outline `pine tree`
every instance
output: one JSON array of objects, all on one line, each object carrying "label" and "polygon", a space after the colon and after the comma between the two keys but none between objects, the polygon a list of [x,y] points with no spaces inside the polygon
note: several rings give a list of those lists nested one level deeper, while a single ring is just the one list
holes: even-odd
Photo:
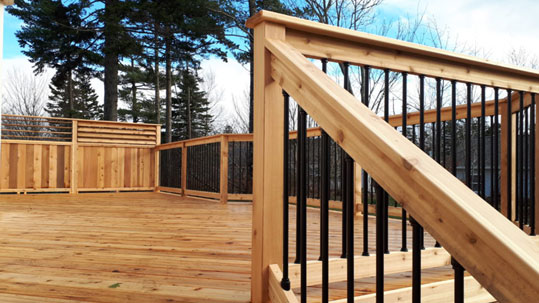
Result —
[{"label": "pine tree", "polygon": [[172,99],[172,128],[173,140],[180,140],[210,135],[212,129],[213,117],[210,112],[209,102],[205,92],[201,91],[199,87],[200,78],[188,68],[181,71],[181,79],[179,85],[180,92]]},{"label": "pine tree", "polygon": [[[50,85],[51,93],[45,110],[53,117],[64,117],[86,119],[102,119],[103,115],[103,111],[98,102],[98,96],[92,87],[90,82],[91,78],[87,75],[81,74],[72,75],[72,74],[67,75],[57,74],[52,80]],[[73,100],[72,106],[69,100]]]}]

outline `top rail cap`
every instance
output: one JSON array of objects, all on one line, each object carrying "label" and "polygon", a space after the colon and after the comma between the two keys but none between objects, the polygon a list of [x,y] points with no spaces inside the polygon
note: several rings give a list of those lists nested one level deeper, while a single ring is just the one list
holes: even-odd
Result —
[{"label": "top rail cap", "polygon": [[427,46],[386,37],[366,33],[303,19],[265,10],[261,10],[246,21],[246,26],[252,29],[257,25],[263,22],[270,22],[283,25],[287,28],[299,31],[331,37],[339,39],[367,44],[404,52],[466,64],[473,66],[486,68],[503,72],[507,72],[521,75],[537,79],[539,84],[539,70],[518,67],[513,65],[497,63],[487,60],[467,55],[452,52]]}]

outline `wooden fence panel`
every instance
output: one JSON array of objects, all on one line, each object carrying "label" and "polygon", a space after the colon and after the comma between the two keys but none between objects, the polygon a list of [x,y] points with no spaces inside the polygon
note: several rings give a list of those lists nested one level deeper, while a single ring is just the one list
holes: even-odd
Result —
[{"label": "wooden fence panel", "polygon": [[68,189],[70,184],[69,176],[64,172],[69,169],[70,160],[69,145],[43,141],[35,142],[14,143],[7,141],[1,143],[0,188],[0,192],[50,191],[57,189],[60,191],[64,191]]},{"label": "wooden fence panel", "polygon": [[140,147],[124,147],[120,148],[113,146],[78,146],[79,153],[82,157],[78,159],[79,167],[79,180],[78,191],[107,190],[153,189],[155,186],[155,178],[154,174],[155,166],[155,152],[152,148]]}]

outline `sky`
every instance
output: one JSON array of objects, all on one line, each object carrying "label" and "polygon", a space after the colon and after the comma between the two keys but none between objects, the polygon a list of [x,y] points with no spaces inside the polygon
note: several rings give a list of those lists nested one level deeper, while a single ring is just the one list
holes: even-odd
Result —
[{"label": "sky", "polygon": [[[465,44],[471,47],[476,46],[485,50],[482,54],[492,61],[497,62],[503,62],[507,57],[511,49],[525,49],[530,53],[539,56],[539,0],[533,0],[388,0],[384,0],[383,4],[377,10],[377,20],[398,20],[416,16],[418,12],[423,13],[426,19],[435,21],[438,26],[449,31],[453,40],[460,44]],[[216,58],[211,58],[202,62],[203,73],[213,73],[220,97],[217,103],[221,108],[224,118],[233,114],[233,100],[245,100],[245,92],[248,88],[249,82],[248,69],[230,57],[227,63]],[[1,70],[0,79],[5,82],[10,70],[16,69],[31,72],[31,65],[22,53],[14,33],[19,29],[22,23],[14,17],[6,14],[4,19],[4,62]],[[98,80],[94,80],[93,85],[101,100],[103,95],[103,84]]]}]

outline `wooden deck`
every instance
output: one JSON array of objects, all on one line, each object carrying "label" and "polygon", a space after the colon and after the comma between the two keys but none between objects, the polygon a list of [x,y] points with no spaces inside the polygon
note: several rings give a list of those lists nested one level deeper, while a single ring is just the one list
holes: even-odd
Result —
[{"label": "wooden deck", "polygon": [[[250,295],[251,203],[233,203],[225,204],[158,193],[99,193],[95,194],[0,195],[0,224],[1,241],[0,256],[0,302],[249,302]],[[331,212],[331,256],[338,256],[340,251],[340,212]],[[317,209],[309,209],[309,238],[317,238],[319,230],[319,213]],[[394,250],[400,249],[400,221],[390,222],[390,247]],[[408,272],[387,281],[387,289],[411,285],[411,279]],[[446,279],[451,272],[447,269],[424,271],[429,282]],[[357,280],[358,294],[369,293],[374,289],[373,279]],[[345,283],[332,283],[331,295],[334,300],[345,295]],[[309,241],[309,259],[318,259],[318,242]],[[356,253],[361,254],[361,223],[356,222]],[[309,294],[318,296],[318,287],[310,287]],[[291,227],[295,226],[293,219],[296,208],[291,206]],[[427,237],[425,246],[432,246],[433,240]],[[374,233],[374,223],[372,218],[369,232]],[[291,240],[291,261],[295,245]],[[374,246],[374,234],[369,242]],[[296,238],[292,229],[290,238]]]}]

